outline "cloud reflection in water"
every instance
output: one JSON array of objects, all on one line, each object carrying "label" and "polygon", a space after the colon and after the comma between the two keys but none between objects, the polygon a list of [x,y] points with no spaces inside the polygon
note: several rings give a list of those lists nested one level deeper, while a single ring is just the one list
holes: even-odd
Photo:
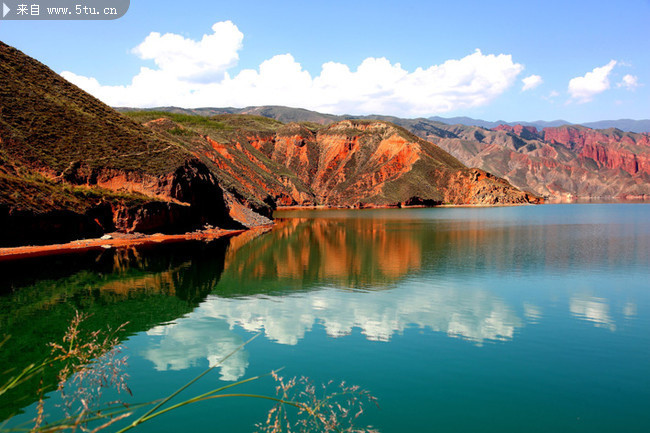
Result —
[{"label": "cloud reflection in water", "polygon": [[[295,345],[317,324],[322,325],[328,336],[335,338],[350,335],[356,327],[370,341],[388,341],[396,334],[401,334],[406,328],[414,326],[444,333],[451,337],[464,339],[481,346],[486,340],[509,341],[524,323],[503,301],[481,289],[458,289],[412,284],[399,289],[370,293],[345,291],[329,289],[279,297],[257,296],[240,299],[229,299],[212,295],[187,317],[170,324],[155,327],[147,333],[161,338],[142,355],[155,364],[157,370],[176,370],[198,365],[200,360],[207,359],[212,364],[242,343],[241,338],[231,329],[238,327],[251,332],[261,332],[269,339],[279,344]],[[221,367],[221,380],[235,380],[243,375],[248,364],[246,350],[241,350]]]},{"label": "cloud reflection in water", "polygon": [[607,328],[612,331],[616,331],[616,326],[609,312],[610,309],[607,300],[597,297],[582,294],[574,296],[570,299],[569,305],[570,311],[573,316],[586,321],[592,322],[595,326]]}]

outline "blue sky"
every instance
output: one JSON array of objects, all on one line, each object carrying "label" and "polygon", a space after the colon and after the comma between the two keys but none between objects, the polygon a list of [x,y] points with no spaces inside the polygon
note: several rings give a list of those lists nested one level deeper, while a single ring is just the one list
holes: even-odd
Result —
[{"label": "blue sky", "polygon": [[361,114],[378,113],[410,117],[434,115],[449,116],[463,115],[491,120],[564,120],[579,122],[621,118],[650,119],[650,0],[594,1],[402,1],[249,1],[245,2],[132,0],[129,12],[119,20],[102,22],[46,21],[0,21],[0,39],[25,52],[111,105],[245,106],[263,104],[289,105],[337,113]]}]

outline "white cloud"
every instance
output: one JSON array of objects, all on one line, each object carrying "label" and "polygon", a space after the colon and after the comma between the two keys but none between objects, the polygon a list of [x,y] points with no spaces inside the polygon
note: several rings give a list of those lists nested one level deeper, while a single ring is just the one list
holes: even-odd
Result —
[{"label": "white cloud", "polygon": [[[248,352],[244,349],[236,350],[244,341],[235,328],[254,333],[263,333],[270,341],[285,345],[297,345],[314,326],[321,325],[329,337],[338,338],[351,335],[356,328],[370,341],[390,341],[394,335],[403,333],[407,328],[415,326],[447,334],[450,338],[460,338],[481,347],[487,341],[511,341],[524,323],[504,301],[481,288],[437,286],[426,284],[413,284],[401,287],[399,297],[387,290],[368,293],[333,289],[307,292],[298,295],[260,297],[256,296],[234,299],[210,295],[190,314],[171,323],[157,326],[146,332],[150,339],[140,354],[153,363],[156,370],[166,371],[219,365],[220,380],[233,381],[243,377],[249,365]],[[541,317],[541,310],[527,303],[524,307],[530,323],[537,323]],[[218,362],[230,353],[231,357],[222,363]]]},{"label": "white cloud", "polygon": [[561,95],[560,94],[560,93],[555,90],[552,90],[548,95],[542,96],[542,98],[552,104],[555,103],[555,98],[556,98]]},{"label": "white cloud", "polygon": [[618,63],[614,60],[611,60],[608,64],[601,67],[597,67],[583,76],[574,78],[569,81],[568,91],[571,96],[571,100],[575,101],[579,103],[583,103],[591,101],[595,95],[600,93],[610,88],[609,75],[614,67]]},{"label": "white cloud", "polygon": [[539,323],[543,315],[541,308],[533,304],[528,303],[524,303],[523,308],[524,306],[524,315],[529,322],[533,324]]},{"label": "white cloud", "polygon": [[110,105],[144,107],[175,105],[186,107],[208,106],[289,105],[336,113],[376,113],[402,115],[426,115],[485,105],[506,91],[514,82],[523,69],[522,65],[514,62],[509,54],[484,54],[479,50],[460,59],[448,60],[441,64],[417,69],[410,72],[384,58],[366,58],[355,70],[344,64],[333,62],[323,64],[319,75],[312,77],[291,54],[276,55],[261,63],[257,69],[245,69],[233,76],[229,72],[237,63],[242,45],[243,35],[233,23],[226,21],[213,24],[212,33],[197,41],[172,33],[163,34],[153,32],[132,51],[142,59],[155,61],[156,69],[143,67],[128,85],[106,86],[91,77],[80,76],[69,71],[61,72],[62,76]]},{"label": "white cloud", "polygon": [[237,53],[242,47],[243,35],[233,23],[229,21],[215,23],[212,27],[213,34],[206,35],[199,41],[194,41],[172,33],[162,34],[155,32],[150,33],[141,44],[134,48],[131,52],[146,60],[153,60],[159,69],[160,73],[172,76],[177,79],[192,82],[208,82],[222,79],[226,70],[236,65],[239,58]]},{"label": "white cloud", "polygon": [[630,318],[637,315],[637,307],[635,303],[631,302],[627,302],[624,306],[623,309],[623,313],[626,318]]},{"label": "white cloud", "polygon": [[525,91],[533,89],[537,87],[543,83],[543,80],[541,76],[537,75],[531,75],[521,80],[523,83],[522,91]]},{"label": "white cloud", "polygon": [[617,85],[617,87],[624,87],[628,89],[629,90],[633,90],[637,87],[639,86],[638,79],[639,78],[630,74],[626,74],[622,79]]}]

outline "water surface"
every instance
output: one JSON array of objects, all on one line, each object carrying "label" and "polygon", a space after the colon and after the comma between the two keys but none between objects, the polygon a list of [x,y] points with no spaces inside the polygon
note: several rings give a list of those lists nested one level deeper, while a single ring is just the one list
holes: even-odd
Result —
[{"label": "water surface", "polygon": [[[91,326],[129,322],[125,336],[134,401],[152,400],[174,390],[256,333],[263,335],[233,356],[209,378],[197,384],[196,392],[285,366],[284,376],[305,375],[317,381],[344,380],[369,390],[379,399],[380,409],[368,410],[363,420],[386,432],[424,431],[527,432],[645,432],[650,430],[650,206],[645,204],[592,204],[488,208],[297,211],[279,213],[276,228],[263,235],[246,234],[231,240],[158,248],[121,250],[81,256],[25,261],[4,268],[1,333],[13,335],[0,358],[0,371],[42,356],[44,345],[61,333],[75,308],[93,313]],[[141,427],[141,431],[252,431],[254,423],[262,421],[270,405],[258,401],[224,400],[193,406]],[[12,422],[28,419],[34,413],[33,394],[26,391],[2,402],[0,416],[24,409]],[[264,379],[250,385],[245,391],[272,393],[273,381]]]}]

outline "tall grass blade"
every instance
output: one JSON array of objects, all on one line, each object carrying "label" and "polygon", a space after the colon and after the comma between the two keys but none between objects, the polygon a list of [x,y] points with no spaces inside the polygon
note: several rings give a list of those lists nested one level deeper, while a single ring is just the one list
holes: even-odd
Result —
[{"label": "tall grass blade", "polygon": [[200,379],[215,368],[220,365],[260,335],[259,333],[258,333],[229,353],[212,366],[207,369],[190,381],[171,394],[128,426],[118,431],[117,433],[122,433],[135,427],[146,420],[151,418],[150,416],[166,403]]}]

